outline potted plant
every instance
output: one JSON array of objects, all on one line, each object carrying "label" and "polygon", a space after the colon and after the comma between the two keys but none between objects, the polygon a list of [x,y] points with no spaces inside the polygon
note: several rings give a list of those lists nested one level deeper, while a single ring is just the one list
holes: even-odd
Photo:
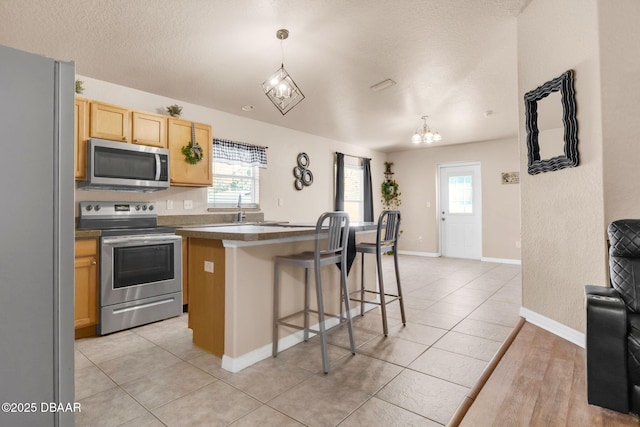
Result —
[{"label": "potted plant", "polygon": [[381,186],[382,203],[385,209],[396,209],[400,206],[401,202],[400,195],[401,197],[401,192],[399,190],[399,185],[397,181],[392,177],[394,173],[390,170],[393,164],[392,162],[385,162],[385,173],[384,171],[385,179]]},{"label": "potted plant", "polygon": [[166,107],[166,111],[170,114],[171,117],[178,117],[178,119],[181,115],[183,107],[176,104],[173,104],[173,105]]},{"label": "potted plant", "polygon": [[396,180],[392,179],[388,179],[383,182],[381,186],[382,202],[385,209],[394,209],[399,207],[401,203],[401,198],[400,200],[401,193],[399,190],[399,185]]},{"label": "potted plant", "polygon": [[84,90],[83,83],[84,85],[84,81],[79,80],[75,80],[75,93],[78,94],[82,94]]}]

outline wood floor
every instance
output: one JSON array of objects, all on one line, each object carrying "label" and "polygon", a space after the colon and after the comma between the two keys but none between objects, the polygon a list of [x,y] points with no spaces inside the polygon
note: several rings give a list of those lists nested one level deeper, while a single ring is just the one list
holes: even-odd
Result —
[{"label": "wood floor", "polygon": [[585,354],[583,349],[571,343],[529,323],[525,324],[468,411],[460,425],[467,426],[640,426],[640,419],[635,416],[622,414],[588,404],[586,400],[585,367]]}]

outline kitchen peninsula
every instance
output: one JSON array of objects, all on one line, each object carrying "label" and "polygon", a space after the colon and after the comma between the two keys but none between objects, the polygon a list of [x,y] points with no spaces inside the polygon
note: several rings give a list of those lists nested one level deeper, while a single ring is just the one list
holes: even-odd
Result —
[{"label": "kitchen peninsula", "polygon": [[[305,225],[264,223],[266,224],[250,224],[195,226],[177,229],[176,233],[188,238],[189,310],[189,326],[193,331],[194,344],[222,358],[222,368],[232,372],[236,372],[261,360],[271,356],[272,329],[274,257],[314,250],[315,225]],[[304,279],[304,268],[282,267],[281,310],[286,313],[299,311],[303,305]],[[339,313],[339,272],[337,268],[330,266],[322,269],[322,274],[325,309],[328,313]],[[363,239],[371,241],[375,238],[375,223],[354,223],[351,228],[356,232],[356,241]],[[280,348],[285,349],[299,342],[301,335],[294,330],[280,328]],[[360,283],[361,272],[358,259],[351,269],[348,278],[349,290],[355,290]],[[375,287],[375,264],[372,257],[365,262],[365,283]],[[312,292],[311,307],[315,306],[315,293]]]}]

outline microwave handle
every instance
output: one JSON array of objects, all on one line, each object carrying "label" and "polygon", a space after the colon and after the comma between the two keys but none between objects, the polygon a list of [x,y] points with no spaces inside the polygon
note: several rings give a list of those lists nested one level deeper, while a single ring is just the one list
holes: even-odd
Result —
[{"label": "microwave handle", "polygon": [[160,179],[161,171],[161,167],[160,154],[157,154],[156,152],[155,156],[156,168],[155,181],[159,181]]}]

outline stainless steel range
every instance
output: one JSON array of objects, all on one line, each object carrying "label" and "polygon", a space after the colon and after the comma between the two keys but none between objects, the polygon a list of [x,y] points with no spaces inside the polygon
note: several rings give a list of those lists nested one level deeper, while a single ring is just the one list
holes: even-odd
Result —
[{"label": "stainless steel range", "polygon": [[79,229],[100,229],[100,319],[97,331],[101,335],[180,315],[182,311],[182,251],[181,236],[175,235],[173,227],[157,227],[157,214],[155,202],[80,202]]}]

